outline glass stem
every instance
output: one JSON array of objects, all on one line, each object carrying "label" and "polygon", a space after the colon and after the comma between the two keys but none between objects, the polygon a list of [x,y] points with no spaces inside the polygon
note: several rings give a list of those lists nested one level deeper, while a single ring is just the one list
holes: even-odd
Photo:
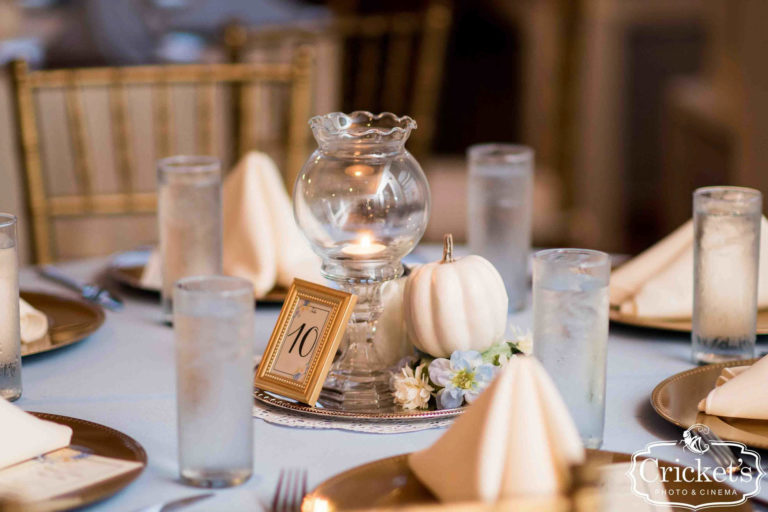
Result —
[{"label": "glass stem", "polygon": [[374,338],[378,320],[383,310],[381,298],[381,282],[365,283],[346,283],[340,283],[343,290],[358,296],[358,300],[352,315],[346,332],[341,354],[336,363],[336,367],[342,367],[346,370],[357,369],[363,369],[367,372],[378,370],[383,370],[383,365],[374,345]]}]

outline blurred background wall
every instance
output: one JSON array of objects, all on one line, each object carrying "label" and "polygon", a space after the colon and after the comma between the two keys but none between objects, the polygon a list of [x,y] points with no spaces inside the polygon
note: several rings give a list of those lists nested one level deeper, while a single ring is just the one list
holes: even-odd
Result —
[{"label": "blurred background wall", "polygon": [[[535,147],[537,162],[534,207],[534,243],[540,245],[575,245],[628,253],[640,251],[690,217],[692,189],[708,184],[750,185],[768,193],[768,174],[762,168],[768,157],[768,76],[762,53],[768,46],[768,3],[763,0],[432,0],[390,2],[269,0],[0,0],[0,62],[22,57],[38,69],[171,63],[286,60],[298,43],[314,46],[313,113],[342,109],[390,110],[415,116],[420,128],[409,146],[426,169],[433,190],[434,214],[426,238],[437,241],[447,231],[462,239],[466,228],[465,149],[472,143],[492,141],[518,142]],[[0,210],[17,212],[25,225],[24,181],[7,73],[0,81]],[[155,240],[152,219],[120,240],[111,240],[109,226],[63,229],[72,242],[68,257],[100,254]],[[66,170],[56,170],[66,158],[51,158],[51,171],[66,190]],[[54,119],[39,127],[54,141],[59,130]],[[147,159],[144,180],[151,186],[154,174],[152,159]],[[56,107],[52,104],[42,110],[56,119]],[[177,107],[182,113],[186,106],[182,93]]]}]

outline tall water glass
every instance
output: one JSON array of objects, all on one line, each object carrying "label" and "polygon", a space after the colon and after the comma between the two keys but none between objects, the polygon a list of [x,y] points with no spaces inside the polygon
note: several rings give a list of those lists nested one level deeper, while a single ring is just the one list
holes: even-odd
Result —
[{"label": "tall water glass", "polygon": [[206,487],[224,487],[241,484],[251,476],[253,464],[253,429],[252,408],[254,341],[254,300],[252,283],[244,279],[219,276],[198,276],[185,278],[176,283],[174,291],[174,328],[176,352],[179,466],[182,480],[192,485]]},{"label": "tall water glass", "polygon": [[468,241],[471,252],[483,256],[493,263],[500,273],[506,286],[511,312],[525,308],[527,293],[527,278],[528,260],[531,244],[532,189],[534,158],[533,150],[524,146],[509,144],[479,144],[468,148],[469,173],[468,194]]},{"label": "tall water glass", "polygon": [[602,444],[605,408],[606,352],[608,333],[610,256],[605,253],[586,249],[552,249],[538,252],[534,255],[533,270],[534,353],[549,373],[568,407],[586,447],[597,448]]},{"label": "tall water glass", "polygon": [[195,275],[214,275],[222,273],[222,216],[220,164],[217,158],[206,156],[174,156],[158,161],[158,206],[159,234],[162,264],[162,305],[165,321],[171,321],[173,306],[172,300],[174,283],[183,277]]},{"label": "tall water glass", "polygon": [[12,401],[18,399],[22,394],[21,370],[20,325],[19,300],[18,265],[16,230],[16,217],[10,214],[0,213],[0,397]]},{"label": "tall water glass", "polygon": [[695,190],[693,197],[694,231],[694,285],[692,347],[694,363],[714,363],[755,357],[757,293],[762,205],[762,194],[757,190],[738,187],[708,187]]}]

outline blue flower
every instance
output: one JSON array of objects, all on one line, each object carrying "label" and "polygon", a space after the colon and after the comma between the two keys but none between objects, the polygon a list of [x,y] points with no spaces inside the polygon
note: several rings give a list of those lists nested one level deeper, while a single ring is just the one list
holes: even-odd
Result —
[{"label": "blue flower", "polygon": [[436,385],[443,388],[438,393],[436,397],[438,406],[444,409],[460,407],[463,402],[472,403],[491,382],[496,375],[497,369],[493,364],[484,363],[480,352],[469,350],[471,351],[456,351],[452,353],[450,360],[441,358],[433,360],[428,369],[430,378]]}]

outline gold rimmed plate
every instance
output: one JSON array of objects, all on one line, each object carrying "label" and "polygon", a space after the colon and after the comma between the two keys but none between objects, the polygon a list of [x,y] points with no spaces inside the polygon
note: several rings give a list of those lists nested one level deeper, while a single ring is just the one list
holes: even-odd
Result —
[{"label": "gold rimmed plate", "polygon": [[48,333],[42,338],[29,343],[21,343],[21,356],[32,355],[64,347],[83,340],[93,333],[103,324],[105,316],[103,311],[98,305],[85,301],[46,293],[21,290],[20,296],[32,306],[47,316],[49,324]]},{"label": "gold rimmed plate", "polygon": [[[121,252],[115,255],[110,262],[107,271],[107,275],[113,280],[126,287],[151,293],[160,294],[160,288],[142,283],[141,278],[145,266],[149,259],[151,252],[151,248],[142,248],[137,250]],[[276,287],[257,302],[279,304],[283,302],[287,295],[287,289]]]},{"label": "gold rimmed plate", "polygon": [[[437,500],[409,469],[407,462],[408,453],[379,460],[351,469],[333,477],[320,484],[306,499],[311,501],[318,500],[327,501],[328,509],[337,511],[356,510],[379,507],[384,508],[396,508],[413,505],[422,505],[437,504]],[[622,453],[594,450],[588,450],[588,459],[600,465],[631,462],[633,455]],[[688,493],[709,486],[724,490],[729,489],[726,485],[714,482],[704,483],[699,482],[687,483],[665,483],[669,491],[675,492],[679,489],[688,489]],[[727,511],[742,512],[751,510],[751,506],[746,503],[738,506],[728,507]],[[675,468],[676,464],[659,461],[659,467],[671,466]],[[630,493],[631,480],[627,479],[627,492]],[[531,470],[531,478],[536,478],[535,470]],[[710,498],[701,496],[702,504]]]},{"label": "gold rimmed plate", "polygon": [[347,411],[325,408],[321,405],[313,407],[254,387],[254,398],[260,402],[277,408],[316,417],[355,421],[418,421],[454,417],[463,413],[464,408],[433,410],[422,410],[414,411],[400,410],[392,412],[377,412]]},{"label": "gold rimmed plate", "polygon": [[698,404],[715,386],[715,382],[724,367],[751,365],[757,360],[752,359],[697,367],[674,375],[659,383],[653,391],[651,398],[652,406],[662,418],[682,428],[686,429],[696,423],[707,425],[716,434],[724,440],[744,443],[753,448],[768,449],[768,421],[721,417],[706,414],[698,410]]},{"label": "gold rimmed plate", "polygon": [[[674,319],[641,317],[622,314],[615,305],[612,305],[609,314],[609,318],[613,322],[631,326],[690,333],[692,330],[692,323],[691,319]],[[761,335],[768,334],[768,310],[758,311],[757,320],[757,334]]]},{"label": "gold rimmed plate", "polygon": [[103,425],[80,419],[52,414],[33,412],[32,414],[41,419],[69,426],[73,432],[70,447],[81,452],[139,463],[142,466],[118,476],[51,499],[44,502],[35,502],[35,510],[44,510],[52,512],[77,508],[103,500],[113,495],[127,486],[139,476],[146,466],[147,462],[147,456],[145,451],[139,443],[128,435]]}]

